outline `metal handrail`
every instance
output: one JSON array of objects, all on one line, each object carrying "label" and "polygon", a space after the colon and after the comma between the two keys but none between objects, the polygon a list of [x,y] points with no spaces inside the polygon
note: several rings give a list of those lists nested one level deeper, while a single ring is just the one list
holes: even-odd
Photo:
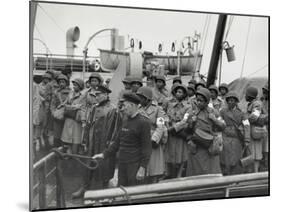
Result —
[{"label": "metal handrail", "polygon": [[[268,179],[268,172],[263,172],[259,173],[244,174],[229,176],[215,177],[203,179],[188,179],[183,181],[173,182],[166,182],[155,184],[137,186],[127,187],[125,192],[129,195],[138,195],[152,193],[159,193],[176,191],[185,190],[191,189],[208,188],[216,186],[230,185],[234,183],[245,182],[257,180]],[[119,188],[112,188],[112,189],[89,191],[85,191],[84,199],[85,201],[90,200],[95,200],[120,197],[124,196],[124,191]]]}]

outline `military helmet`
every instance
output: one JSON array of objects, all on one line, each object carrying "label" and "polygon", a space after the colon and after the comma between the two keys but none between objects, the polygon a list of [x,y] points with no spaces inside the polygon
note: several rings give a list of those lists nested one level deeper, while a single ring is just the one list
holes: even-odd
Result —
[{"label": "military helmet", "polygon": [[228,90],[228,85],[226,83],[222,83],[221,85],[220,83],[219,90],[222,88],[225,88],[228,92],[229,88]]},{"label": "military helmet", "polygon": [[152,100],[153,96],[152,89],[146,86],[144,87],[142,87],[138,89],[137,94],[138,95],[144,96],[146,98],[150,100]]},{"label": "military helmet", "polygon": [[143,83],[141,77],[137,77],[131,76],[130,79],[131,77],[131,81],[132,85],[134,83],[140,83],[142,87]]},{"label": "military helmet", "polygon": [[64,74],[60,74],[57,78],[57,81],[62,80],[64,80],[68,83],[69,80],[68,79]]},{"label": "military helmet", "polygon": [[43,76],[42,74],[42,78],[45,79],[46,78],[50,80],[52,79],[52,75],[51,74],[46,72]]},{"label": "military helmet", "polygon": [[196,80],[195,79],[191,79],[188,83],[189,84],[193,84],[195,88],[196,83]]},{"label": "military helmet", "polygon": [[131,83],[132,77],[131,76],[127,76],[121,81],[124,83]]},{"label": "military helmet", "polygon": [[84,81],[82,79],[78,78],[77,78],[73,80],[72,83],[76,83],[82,91],[84,88]]},{"label": "military helmet", "polygon": [[95,73],[95,72],[91,74],[89,78],[89,81],[91,81],[91,78],[95,78],[99,80],[99,81],[101,85],[103,83],[103,79],[99,73]]},{"label": "military helmet", "polygon": [[175,85],[176,86],[173,86],[172,90],[173,88],[172,92],[175,94],[178,88],[179,90],[180,88],[183,89],[184,93],[185,91],[185,97],[187,94],[187,89],[184,85],[177,83],[173,85]]},{"label": "military helmet", "polygon": [[214,85],[210,85],[209,88],[209,90],[212,90],[216,91],[217,95],[219,92],[219,91],[217,87],[217,86]]},{"label": "military helmet", "polygon": [[206,84],[205,81],[201,80],[200,81],[196,83],[195,88],[196,90],[199,85],[200,85],[206,88]]},{"label": "military helmet", "polygon": [[160,80],[162,80],[166,86],[166,80],[164,76],[160,75],[156,76],[155,77],[155,81]]},{"label": "military helmet", "polygon": [[191,82],[187,87],[187,89],[193,90],[193,92],[196,92],[195,87]]},{"label": "military helmet", "polygon": [[211,95],[209,90],[206,88],[200,88],[196,93],[196,97],[198,95],[202,95],[208,103],[210,100]]},{"label": "military helmet", "polygon": [[254,98],[256,98],[258,94],[258,92],[257,88],[253,87],[248,87],[246,91],[246,96]]},{"label": "military helmet", "polygon": [[237,100],[237,102],[239,102],[239,98],[236,92],[232,91],[231,91],[227,93],[225,97],[226,101],[228,98],[233,98]]},{"label": "military helmet", "polygon": [[177,76],[173,78],[173,84],[178,81],[181,85],[182,81],[180,76],[179,76]]}]

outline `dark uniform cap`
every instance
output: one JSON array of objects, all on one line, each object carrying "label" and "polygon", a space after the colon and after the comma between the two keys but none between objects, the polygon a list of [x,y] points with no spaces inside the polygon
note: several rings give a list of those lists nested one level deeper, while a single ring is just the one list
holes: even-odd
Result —
[{"label": "dark uniform cap", "polygon": [[253,87],[248,87],[246,91],[246,96],[254,98],[256,98],[258,94],[258,92],[257,88]]},{"label": "dark uniform cap", "polygon": [[99,73],[92,73],[89,78],[89,82],[91,79],[91,78],[95,78],[99,80],[101,84],[102,82],[103,84],[103,79]]},{"label": "dark uniform cap", "polygon": [[135,77],[131,76],[131,83],[136,83],[136,82],[141,84],[141,87],[143,85],[141,77]]},{"label": "dark uniform cap", "polygon": [[161,75],[157,75],[156,77],[155,75],[155,81],[160,80],[162,80],[166,86],[166,81],[165,77]]},{"label": "dark uniform cap", "polygon": [[132,93],[126,93],[124,94],[122,99],[125,101],[131,102],[135,104],[139,104],[140,103],[140,99],[136,94]]},{"label": "dark uniform cap", "polygon": [[187,87],[187,89],[190,89],[194,91],[195,92],[196,92],[195,87],[193,84],[189,84]]},{"label": "dark uniform cap", "polygon": [[262,88],[264,90],[269,91],[268,85],[268,81]]},{"label": "dark uniform cap", "polygon": [[218,86],[212,85],[210,85],[209,88],[209,90],[215,90],[218,95],[219,91],[217,87]]},{"label": "dark uniform cap", "polygon": [[229,89],[228,90],[228,85],[226,83],[222,83],[221,85],[220,83],[219,89],[224,88],[228,91]]},{"label": "dark uniform cap", "polygon": [[181,77],[179,76],[177,76],[173,78],[173,83],[177,82],[178,80],[181,84],[182,82]]},{"label": "dark uniform cap", "polygon": [[45,78],[52,80],[50,79],[52,79],[52,75],[51,74],[46,72],[44,75],[42,75],[43,80]]},{"label": "dark uniform cap", "polygon": [[150,100],[152,100],[153,96],[152,89],[150,87],[144,86],[146,87],[142,87],[138,89],[137,94],[138,95],[144,96],[146,98]]},{"label": "dark uniform cap", "polygon": [[57,81],[62,80],[66,80],[64,81],[68,82],[68,78],[63,74],[61,74],[57,77]]},{"label": "dark uniform cap", "polygon": [[237,93],[233,91],[231,91],[227,93],[225,97],[226,101],[228,98],[234,98],[238,101],[236,102],[239,102],[239,99]]},{"label": "dark uniform cap", "polygon": [[104,85],[98,85],[96,90],[95,93],[111,93],[112,92],[109,88]]},{"label": "dark uniform cap", "polygon": [[80,88],[82,91],[84,88],[84,81],[82,79],[78,78],[77,78],[73,80],[72,83],[76,83]]},{"label": "dark uniform cap", "polygon": [[206,84],[205,81],[201,80],[200,81],[196,83],[195,88],[196,90],[198,86],[201,85],[206,88]]},{"label": "dark uniform cap", "polygon": [[210,91],[206,88],[200,88],[196,93],[196,95],[202,95],[206,100],[208,103],[210,100],[210,95],[211,97]]}]

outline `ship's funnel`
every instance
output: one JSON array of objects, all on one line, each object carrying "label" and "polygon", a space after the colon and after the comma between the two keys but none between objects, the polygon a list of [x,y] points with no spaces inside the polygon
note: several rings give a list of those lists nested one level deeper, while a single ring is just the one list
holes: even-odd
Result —
[{"label": "ship's funnel", "polygon": [[67,57],[70,57],[74,55],[74,50],[77,46],[76,47],[75,42],[79,40],[80,35],[80,31],[79,27],[75,26],[76,27],[73,27],[67,30],[66,37],[66,51]]}]

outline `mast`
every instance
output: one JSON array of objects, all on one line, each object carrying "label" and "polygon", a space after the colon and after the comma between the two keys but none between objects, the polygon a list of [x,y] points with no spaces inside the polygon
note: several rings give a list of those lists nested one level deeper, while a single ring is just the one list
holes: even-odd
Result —
[{"label": "mast", "polygon": [[217,74],[217,69],[221,51],[223,39],[223,37],[225,29],[227,17],[228,16],[224,14],[220,14],[218,20],[218,22],[215,36],[213,48],[212,49],[212,53],[210,63],[207,80],[207,87],[211,85],[215,82]]}]

